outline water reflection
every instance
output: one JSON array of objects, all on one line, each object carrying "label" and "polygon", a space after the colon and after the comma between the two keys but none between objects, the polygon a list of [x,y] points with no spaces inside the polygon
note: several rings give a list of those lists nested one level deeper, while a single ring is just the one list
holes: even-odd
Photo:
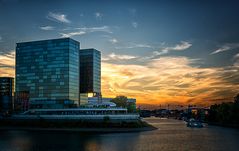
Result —
[{"label": "water reflection", "polygon": [[153,119],[147,119],[160,129],[153,131],[137,133],[112,133],[104,134],[100,133],[96,134],[92,133],[63,132],[46,132],[0,131],[0,151],[70,151],[138,151],[145,151],[174,150],[228,150],[237,150],[239,147],[239,131],[235,129],[223,128],[221,127],[207,126],[201,129],[194,129],[186,127],[182,121]]},{"label": "water reflection", "polygon": [[113,134],[96,134],[78,133],[60,132],[62,133],[56,132],[35,132],[13,131],[0,131],[0,145],[1,151],[36,151],[40,150],[47,151],[55,151],[53,150],[61,151],[68,151],[83,150],[90,151],[111,150],[109,151],[116,150],[133,150],[133,148],[138,141],[138,136],[139,138],[140,133],[125,133],[121,134],[117,133]]},{"label": "water reflection", "polygon": [[[0,133],[1,134],[1,138],[3,137],[5,139],[1,139],[0,143],[1,144],[3,144],[3,146],[0,145],[2,149],[0,149],[1,151],[5,149],[6,150],[13,150],[11,149],[18,150],[30,150],[31,148],[31,136],[28,135],[27,132],[21,131],[10,131],[6,132]],[[21,137],[16,137],[16,136],[20,136]]]}]

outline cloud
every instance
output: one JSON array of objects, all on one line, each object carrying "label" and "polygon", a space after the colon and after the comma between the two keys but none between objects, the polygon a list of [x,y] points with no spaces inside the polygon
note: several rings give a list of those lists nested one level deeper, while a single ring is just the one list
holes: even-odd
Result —
[{"label": "cloud", "polygon": [[121,55],[113,53],[109,54],[106,58],[101,59],[104,61],[115,60],[128,60],[137,58],[137,56],[127,55]]},{"label": "cloud", "polygon": [[[191,66],[195,61],[194,59],[190,59],[186,57],[161,57],[161,58],[152,60],[145,65],[129,64],[119,65],[119,64],[104,62],[102,64],[102,89],[105,96],[113,97],[117,95],[124,95],[137,98],[137,103],[158,104],[168,104],[172,103],[181,104],[189,104],[187,103],[195,104],[208,105],[225,101],[231,101],[234,95],[238,92],[239,86],[238,82],[239,72],[239,67],[234,66],[221,68],[202,68]],[[115,54],[111,56],[115,57]]]},{"label": "cloud", "polygon": [[172,47],[168,47],[165,49],[172,50],[180,50],[178,51],[183,50],[190,48],[192,45],[191,43],[184,41],[182,41],[181,44],[177,44],[176,46]]},{"label": "cloud", "polygon": [[108,40],[113,44],[118,43],[118,40],[115,38],[110,39]]},{"label": "cloud", "polygon": [[141,48],[153,48],[151,45],[147,44],[140,44],[134,43],[130,43],[125,46],[114,47],[117,49],[128,49]]},{"label": "cloud", "polygon": [[155,56],[159,56],[165,54],[169,53],[168,52],[168,50],[164,49],[160,51],[153,51],[153,55],[149,58],[154,58]]},{"label": "cloud", "polygon": [[54,27],[50,26],[41,26],[40,29],[43,30],[49,31],[50,30],[54,30]]},{"label": "cloud", "polygon": [[139,27],[138,26],[138,23],[136,22],[132,22],[131,25],[135,28]]},{"label": "cloud", "polygon": [[239,58],[239,53],[235,55],[234,58]]},{"label": "cloud", "polygon": [[15,70],[15,51],[9,51],[8,53],[0,54],[0,76],[9,76],[14,77],[15,72],[14,68]]},{"label": "cloud", "polygon": [[76,28],[76,29],[87,32],[100,32],[113,33],[110,28],[109,26],[101,26],[99,27],[84,27]]},{"label": "cloud", "polygon": [[109,35],[101,35],[101,37],[106,38],[110,43],[115,44],[119,42],[117,39]]},{"label": "cloud", "polygon": [[[143,48],[159,49],[161,50],[155,51],[152,52],[154,53],[150,56],[144,57],[145,58],[153,58],[157,56],[169,53],[169,51],[180,51],[185,50],[191,47],[193,45],[189,42],[185,41],[181,41],[180,43],[175,45],[176,46],[166,47],[162,47],[161,45],[161,48],[147,44],[131,43],[125,44],[122,46],[118,46],[114,48],[117,49],[126,49]],[[165,45],[165,43],[160,44],[163,45]]]},{"label": "cloud", "polygon": [[67,19],[67,15],[61,13],[57,13],[49,12],[47,16],[47,19],[59,22],[66,23],[71,23],[71,21]]},{"label": "cloud", "polygon": [[102,13],[98,12],[96,12],[95,15],[96,19],[102,19],[103,15]]},{"label": "cloud", "polygon": [[176,44],[175,46],[169,47],[164,47],[160,49],[162,50],[156,51],[153,52],[153,56],[157,56],[169,53],[171,51],[180,51],[185,50],[191,47],[192,45],[192,44],[186,41],[181,41],[180,44]]},{"label": "cloud", "polygon": [[235,59],[234,66],[238,66],[239,68],[239,53],[238,53],[233,57],[234,61]]},{"label": "cloud", "polygon": [[[117,95],[124,95],[135,98],[137,99],[137,103],[158,104],[191,104],[208,105],[225,101],[231,101],[233,97],[239,91],[239,66],[218,67],[204,68],[196,67],[191,65],[197,60],[184,57],[167,57],[163,56],[158,59],[154,59],[144,64],[126,64],[122,65],[116,64],[117,60],[128,60],[136,58],[138,56],[125,55],[112,53],[107,56],[107,58],[115,61],[114,63],[102,62],[102,89],[104,97],[114,97]],[[15,51],[0,54],[0,76],[10,76],[14,77],[15,57]],[[235,54],[235,58],[238,58],[239,54]]]},{"label": "cloud", "polygon": [[70,31],[71,29],[71,32],[65,33],[61,33],[59,34],[63,36],[61,37],[70,37],[78,35],[82,35],[94,32],[100,32],[111,33],[109,34],[113,33],[110,28],[109,26],[101,26],[99,27],[86,27],[70,28],[64,29],[64,31]]},{"label": "cloud", "polygon": [[61,37],[65,38],[66,37],[70,37],[82,35],[86,34],[86,32],[82,31],[78,31],[80,32],[74,32],[64,33],[60,33]]},{"label": "cloud", "polygon": [[219,53],[230,50],[234,49],[239,48],[239,43],[232,43],[230,44],[226,44],[221,47],[218,49],[212,52],[211,55]]},{"label": "cloud", "polygon": [[220,48],[211,53],[211,54],[215,54],[225,51],[232,49],[228,46],[224,46]]}]

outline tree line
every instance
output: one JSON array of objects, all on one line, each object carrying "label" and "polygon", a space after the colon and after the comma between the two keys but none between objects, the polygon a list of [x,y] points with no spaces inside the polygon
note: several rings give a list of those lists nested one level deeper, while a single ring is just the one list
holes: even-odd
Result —
[{"label": "tree line", "polygon": [[216,124],[225,126],[238,127],[239,129],[239,94],[237,94],[234,98],[234,102],[229,102],[220,104],[216,104],[211,106],[209,112],[208,122],[212,124]]}]

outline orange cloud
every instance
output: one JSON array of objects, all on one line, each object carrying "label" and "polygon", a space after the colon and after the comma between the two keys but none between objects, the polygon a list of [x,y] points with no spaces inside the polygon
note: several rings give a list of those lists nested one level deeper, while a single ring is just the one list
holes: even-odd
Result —
[{"label": "orange cloud", "polygon": [[0,76],[7,76],[14,77],[15,73],[15,69],[14,71],[15,65],[15,51],[11,51],[10,53],[2,55],[0,55]]},{"label": "orange cloud", "polygon": [[[239,67],[236,63],[233,66],[221,68],[203,68],[192,66],[197,60],[189,59],[185,57],[162,57],[159,59],[154,59],[143,65],[136,65],[126,64],[122,65],[104,62],[102,62],[102,92],[104,97],[114,97],[118,95],[125,95],[128,97],[132,97],[137,99],[137,103],[157,105],[162,104],[195,104],[208,105],[225,101],[230,101],[237,92],[238,94],[239,86]],[[0,76],[10,76],[14,77],[15,53],[13,52],[5,55],[0,55]]]},{"label": "orange cloud", "polygon": [[190,64],[194,64],[196,60],[191,60],[185,57],[162,57],[159,59],[153,60],[145,65],[119,65],[103,62],[102,65],[102,88],[104,96],[109,96],[124,95],[137,98],[137,103],[156,104],[172,104],[170,103],[179,104],[196,104],[207,105],[212,104],[219,100],[230,101],[235,94],[238,93],[239,86],[237,81],[239,76],[239,68],[235,66],[224,68],[206,68],[194,67]]}]

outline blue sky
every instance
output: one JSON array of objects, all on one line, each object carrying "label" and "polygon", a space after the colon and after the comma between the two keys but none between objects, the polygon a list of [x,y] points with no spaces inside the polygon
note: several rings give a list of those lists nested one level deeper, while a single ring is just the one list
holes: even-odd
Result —
[{"label": "blue sky", "polygon": [[[58,1],[46,1],[14,0],[6,1],[1,1],[0,17],[1,19],[0,33],[3,41],[7,41],[5,44],[1,43],[1,50],[6,51],[15,47],[15,42],[62,37],[61,33],[70,33],[81,32],[75,28],[97,28],[104,27],[108,29],[104,31],[92,32],[89,31],[85,34],[72,36],[72,38],[80,41],[83,48],[90,47],[94,47],[101,50],[105,54],[113,52],[117,53],[121,53],[147,55],[153,51],[159,50],[163,43],[168,46],[179,44],[182,40],[194,44],[190,50],[182,52],[172,52],[172,55],[185,55],[194,58],[204,58],[208,64],[218,66],[231,63],[229,58],[237,52],[232,50],[229,54],[208,55],[212,52],[229,43],[237,43],[239,32],[237,28],[239,24],[237,6],[237,2],[229,1],[220,2],[196,1],[103,1],[66,1],[62,0]],[[137,44],[148,45],[153,48],[147,49],[114,49],[117,47],[124,47],[137,46]],[[65,20],[58,20],[53,18],[62,15]],[[222,56],[227,58],[227,62],[221,61]],[[214,62],[208,62],[213,58]]]},{"label": "blue sky", "polygon": [[[209,77],[214,80],[221,79],[221,84],[225,81],[230,81],[230,90],[228,98],[232,98],[238,87],[238,78],[234,71],[238,71],[239,57],[239,14],[237,1],[208,1],[204,0],[200,1],[184,0],[150,0],[146,1],[134,0],[113,1],[107,0],[84,1],[62,0],[0,0],[0,53],[2,57],[10,57],[11,60],[14,55],[15,43],[17,42],[66,37],[70,37],[81,42],[81,48],[87,48],[92,47],[102,51],[103,69],[103,78],[109,79],[106,74],[119,73],[123,70],[114,71],[110,70],[116,66],[128,67],[122,71],[125,71],[133,66],[152,68],[151,65],[156,62],[163,66],[165,62],[171,63],[176,61],[174,65],[182,63],[182,69],[185,69],[183,65],[197,70],[198,74],[202,72],[206,74],[208,69],[214,71],[212,75],[204,76],[204,81]],[[117,82],[122,75],[117,75],[119,79],[111,79],[114,83],[110,84],[106,82],[103,83],[105,93],[110,96],[122,94],[126,88],[125,84],[138,77],[132,77],[133,73],[128,74],[129,80],[124,83]],[[224,98],[213,94],[223,94],[224,89],[216,90],[220,86],[216,85],[212,90],[213,95],[203,98],[209,100],[213,97],[220,99]],[[12,69],[15,67],[8,61],[2,59],[0,68],[3,76],[11,73],[4,73],[2,69],[8,68]],[[162,87],[152,83],[150,91],[161,94]],[[186,94],[190,96],[186,101],[194,100],[199,94],[191,95],[191,91]],[[135,91],[128,95],[136,98],[139,92]],[[141,82],[136,85],[146,91],[142,86],[145,84]],[[156,73],[161,72],[161,68],[156,70],[154,65],[153,69]],[[171,102],[178,102],[179,98],[175,98]],[[163,100],[171,95],[169,93],[167,97],[158,100]],[[153,72],[151,76],[158,77]],[[175,85],[170,91],[175,88],[180,88]],[[141,78],[150,79],[150,77],[141,77]],[[108,89],[114,89],[114,91],[108,91]],[[151,99],[156,102],[160,102],[155,99]],[[193,89],[191,84],[188,88]],[[169,80],[169,77],[164,77]]]}]

